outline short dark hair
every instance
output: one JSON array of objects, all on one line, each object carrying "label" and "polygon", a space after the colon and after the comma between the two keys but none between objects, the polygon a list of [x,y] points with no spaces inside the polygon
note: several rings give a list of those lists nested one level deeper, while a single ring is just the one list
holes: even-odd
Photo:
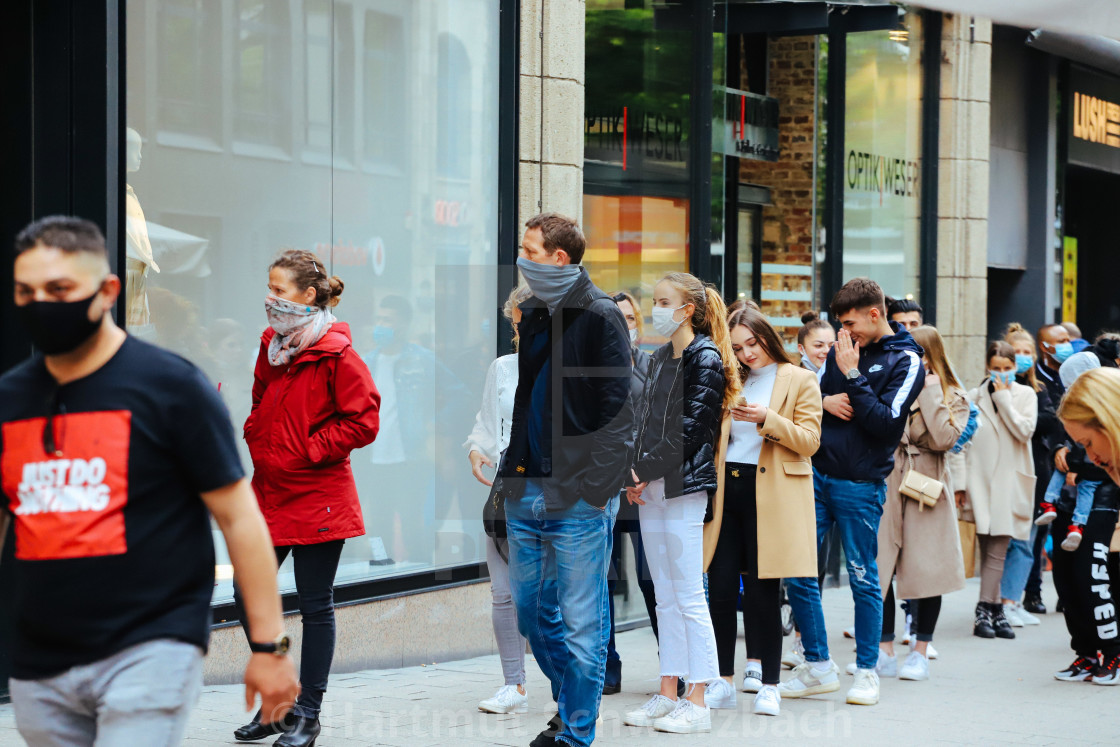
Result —
[{"label": "short dark hair", "polygon": [[581,264],[586,247],[586,240],[584,234],[575,220],[566,216],[555,213],[543,213],[530,218],[525,224],[527,229],[539,229],[542,233],[544,247],[549,254],[554,254],[558,249],[562,249],[569,255],[572,264]]},{"label": "short dark hair", "polygon": [[905,298],[899,299],[887,298],[887,314],[888,318],[892,318],[895,314],[916,312],[924,318],[924,311],[920,304],[915,300],[911,298]]},{"label": "short dark hair", "polygon": [[381,299],[379,307],[392,310],[396,312],[398,321],[406,328],[410,325],[412,317],[412,307],[408,299],[403,296],[397,295],[387,295]]},{"label": "short dark hair", "polygon": [[831,315],[836,319],[854,309],[862,309],[870,307],[877,307],[885,316],[886,312],[885,296],[879,284],[869,278],[860,277],[849,280],[835,295],[830,305]]},{"label": "short dark hair", "polygon": [[108,256],[104,237],[96,224],[88,220],[71,216],[54,215],[41,218],[30,223],[16,235],[14,246],[16,257],[38,246],[54,248],[69,254],[83,253],[91,254],[108,261]]}]

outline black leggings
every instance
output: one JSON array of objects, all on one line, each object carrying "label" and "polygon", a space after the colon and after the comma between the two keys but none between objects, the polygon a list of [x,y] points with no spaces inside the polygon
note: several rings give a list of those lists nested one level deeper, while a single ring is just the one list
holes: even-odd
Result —
[{"label": "black leggings", "polygon": [[[943,601],[941,595],[919,599],[911,600],[911,614],[916,624],[916,633],[915,637],[917,641],[931,642]],[[890,642],[895,640],[895,616],[896,602],[892,584],[888,588],[883,604],[883,621],[881,641]]]},{"label": "black leggings", "polygon": [[[1072,552],[1061,549],[1060,543],[1055,543],[1053,550],[1053,582],[1063,605],[1063,613],[1074,653],[1095,658],[1098,651],[1106,656],[1120,654],[1120,635],[1113,591],[1117,586],[1117,554],[1107,551],[1117,517],[1115,510],[1092,510],[1083,531],[1083,538],[1078,549]],[[1059,510],[1055,526],[1068,527],[1072,521],[1072,513]]]},{"label": "black leggings", "polygon": [[[294,708],[296,715],[317,719],[322,705],[335,648],[335,619],[333,603],[333,585],[343,546],[344,539],[318,544],[274,547],[278,565],[283,563],[289,553],[293,555],[295,578],[303,629],[300,657],[300,675],[301,691]],[[234,599],[246,636],[250,635],[240,591],[234,584]]]},{"label": "black leggings", "polygon": [[742,603],[748,658],[758,658],[762,664],[762,683],[777,686],[781,667],[782,637],[780,603],[780,579],[758,579],[757,515],[755,473],[755,465],[728,463],[726,467],[727,479],[721,527],[716,550],[708,571],[710,611],[715,634],[720,675],[725,677],[734,675],[735,648],[737,636],[737,606],[741,576],[744,589]]}]

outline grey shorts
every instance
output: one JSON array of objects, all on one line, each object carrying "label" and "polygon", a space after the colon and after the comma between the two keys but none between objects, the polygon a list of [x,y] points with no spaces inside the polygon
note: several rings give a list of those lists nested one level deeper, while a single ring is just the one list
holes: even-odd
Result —
[{"label": "grey shorts", "polygon": [[72,668],[54,677],[36,680],[10,679],[10,692],[18,730],[29,747],[170,747],[181,744],[191,709],[199,697],[202,681],[203,652],[195,645],[172,640],[160,639],[136,645],[100,661]]}]

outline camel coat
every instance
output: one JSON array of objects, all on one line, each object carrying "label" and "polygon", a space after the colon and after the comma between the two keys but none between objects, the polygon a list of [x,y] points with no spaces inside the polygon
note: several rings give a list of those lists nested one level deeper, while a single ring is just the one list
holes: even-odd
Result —
[{"label": "camel coat", "polygon": [[966,449],[965,469],[955,472],[953,489],[966,491],[965,519],[971,513],[978,535],[1007,536],[1021,540],[1029,539],[1033,516],[1035,477],[1031,441],[1037,419],[1037,396],[1031,388],[1017,383],[1011,383],[1011,389],[990,394],[987,380],[968,393],[968,398],[979,406],[981,426]]},{"label": "camel coat", "polygon": [[[763,440],[756,475],[756,490],[758,525],[758,578],[814,577],[817,573],[817,547],[813,479],[811,457],[819,448],[823,403],[816,377],[810,372],[788,363],[781,363],[778,367],[766,420],[757,426]],[[725,474],[726,432],[729,428],[729,420],[725,420],[725,432],[717,462],[720,485],[713,503],[713,519],[705,527],[705,570],[714,554],[722,518]]]},{"label": "camel coat", "polygon": [[[940,383],[928,376],[925,385],[914,405],[900,444],[895,454],[894,468],[888,479],[887,497],[879,527],[877,567],[884,596],[893,576],[897,574],[897,599],[918,599],[951,593],[964,587],[965,579],[956,512],[946,455],[956,443],[968,421],[969,407],[964,390],[952,391],[947,404]],[[943,493],[935,506],[922,508],[917,501],[901,494],[899,488],[910,467],[911,457],[914,470],[944,483]]]}]

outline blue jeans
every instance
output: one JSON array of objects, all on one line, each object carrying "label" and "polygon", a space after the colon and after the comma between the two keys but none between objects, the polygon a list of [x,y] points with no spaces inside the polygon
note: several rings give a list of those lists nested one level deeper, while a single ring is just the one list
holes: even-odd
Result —
[{"label": "blue jeans", "polygon": [[1035,540],[1039,527],[1032,524],[1031,534],[1028,540],[1022,540],[1012,539],[1009,543],[1004,563],[1004,570],[1000,586],[1000,594],[1003,599],[1009,599],[1013,601],[1019,601],[1024,592],[1031,569],[1034,563],[1033,548]]},{"label": "blue jeans", "polygon": [[[872,670],[877,665],[882,623],[882,597],[876,561],[878,528],[886,496],[886,484],[882,481],[857,482],[829,477],[814,468],[814,484],[818,549],[832,525],[838,527],[847,562],[850,584],[855,607],[855,629],[857,648],[857,667]],[[816,662],[829,660],[827,635],[821,602],[818,578],[787,578],[787,595],[800,628],[807,661]]]},{"label": "blue jeans", "polygon": [[[1101,483],[1097,481],[1082,480],[1077,483],[1076,490],[1076,504],[1072,514],[1072,522],[1083,526],[1087,523],[1096,491]],[[1045,501],[1057,505],[1061,498],[1061,493],[1065,484],[1066,474],[1055,468],[1045,494]]]},{"label": "blue jeans", "polygon": [[579,747],[592,744],[603,686],[607,646],[610,633],[607,581],[611,556],[613,522],[618,509],[617,495],[600,510],[580,499],[564,511],[546,512],[540,484],[530,481],[521,500],[507,502],[506,513],[510,550],[510,583],[520,631],[529,641],[538,664],[549,679],[563,726],[556,738],[560,742]]}]

